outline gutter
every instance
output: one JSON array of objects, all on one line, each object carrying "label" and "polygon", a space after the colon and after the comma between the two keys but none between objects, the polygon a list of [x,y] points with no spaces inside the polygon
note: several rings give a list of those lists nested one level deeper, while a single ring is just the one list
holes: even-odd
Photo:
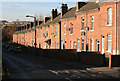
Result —
[{"label": "gutter", "polygon": [[94,8],[96,9],[86,10],[88,11],[77,12],[74,14],[84,13],[93,11],[100,10],[99,8]]}]

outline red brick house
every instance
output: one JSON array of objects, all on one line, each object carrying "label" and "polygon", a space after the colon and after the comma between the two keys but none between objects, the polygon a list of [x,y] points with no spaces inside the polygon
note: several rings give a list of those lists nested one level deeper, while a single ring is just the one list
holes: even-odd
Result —
[{"label": "red brick house", "polygon": [[[41,23],[38,23],[37,28],[37,39],[37,48],[50,49],[75,49],[79,52],[84,51],[94,51],[92,52],[98,51],[102,54],[105,53],[106,55],[113,54],[113,55],[120,54],[120,1],[115,2],[78,2],[76,3],[76,7],[68,8],[67,4],[62,4],[61,7],[61,13],[58,14],[57,9],[52,9],[51,13],[51,17],[45,17],[44,21],[40,24]],[[33,25],[32,24],[30,28],[28,28],[28,25],[25,30],[17,31],[13,36],[13,42],[21,44],[28,46],[28,45],[34,47],[35,39],[35,34]]]}]

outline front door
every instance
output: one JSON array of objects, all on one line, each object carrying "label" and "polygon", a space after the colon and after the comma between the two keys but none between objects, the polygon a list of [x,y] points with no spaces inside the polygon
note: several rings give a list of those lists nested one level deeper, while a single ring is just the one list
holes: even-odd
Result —
[{"label": "front door", "polygon": [[102,51],[101,49],[103,55],[104,53],[104,36],[102,34],[102,44],[101,42],[102,46],[101,44]]}]

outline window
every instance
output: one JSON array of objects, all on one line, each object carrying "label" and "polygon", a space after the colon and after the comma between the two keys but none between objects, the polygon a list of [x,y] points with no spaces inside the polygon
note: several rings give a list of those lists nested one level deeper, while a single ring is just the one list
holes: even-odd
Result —
[{"label": "window", "polygon": [[56,28],[56,37],[57,35],[57,26]]},{"label": "window", "polygon": [[96,51],[99,51],[99,40],[96,40]]},{"label": "window", "polygon": [[91,39],[90,42],[90,51],[93,51],[93,39]]},{"label": "window", "polygon": [[112,8],[108,8],[108,23],[106,24],[111,25],[112,25]]},{"label": "window", "polygon": [[72,50],[73,48],[73,42],[71,40],[70,42],[71,46],[70,44]]},{"label": "window", "polygon": [[94,16],[91,16],[91,30],[94,30]]},{"label": "window", "polygon": [[81,42],[81,50],[84,51],[84,39],[82,37]]},{"label": "window", "polygon": [[76,49],[76,42],[74,42],[74,49]]},{"label": "window", "polygon": [[70,34],[73,34],[73,24],[71,22],[71,30]]},{"label": "window", "polygon": [[77,40],[78,44],[78,50],[79,52],[79,47],[80,39]]},{"label": "window", "polygon": [[107,45],[108,52],[111,52],[111,44],[112,42],[111,35],[108,35],[108,47]]},{"label": "window", "polygon": [[64,24],[64,34],[66,34],[66,24]]},{"label": "window", "polygon": [[84,28],[84,17],[82,17],[82,26],[81,30],[85,29]]},{"label": "window", "polygon": [[43,33],[43,37],[45,37],[45,33]]},{"label": "window", "polygon": [[66,48],[66,39],[65,41],[65,50]]},{"label": "window", "polygon": [[48,31],[46,31],[46,37],[48,37]]},{"label": "window", "polygon": [[53,37],[54,36],[53,27],[51,29],[51,37]]}]

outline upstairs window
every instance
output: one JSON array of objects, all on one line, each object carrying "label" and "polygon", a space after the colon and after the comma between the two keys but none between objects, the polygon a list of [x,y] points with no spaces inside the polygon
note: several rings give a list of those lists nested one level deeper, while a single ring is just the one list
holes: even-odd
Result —
[{"label": "upstairs window", "polygon": [[94,16],[91,16],[91,30],[94,30]]},{"label": "upstairs window", "polygon": [[48,31],[46,31],[46,37],[48,37]]},{"label": "upstairs window", "polygon": [[107,25],[112,25],[112,8],[108,8],[108,20]]},{"label": "upstairs window", "polygon": [[45,33],[43,33],[43,37],[45,37]]},{"label": "upstairs window", "polygon": [[56,28],[56,37],[57,35],[57,26]]},{"label": "upstairs window", "polygon": [[73,34],[73,24],[71,22],[71,30],[70,34]]},{"label": "upstairs window", "polygon": [[64,34],[66,34],[66,24],[64,24]]},{"label": "upstairs window", "polygon": [[84,28],[84,17],[80,18],[82,19],[82,23],[81,21],[82,26],[81,30],[85,29]]}]

